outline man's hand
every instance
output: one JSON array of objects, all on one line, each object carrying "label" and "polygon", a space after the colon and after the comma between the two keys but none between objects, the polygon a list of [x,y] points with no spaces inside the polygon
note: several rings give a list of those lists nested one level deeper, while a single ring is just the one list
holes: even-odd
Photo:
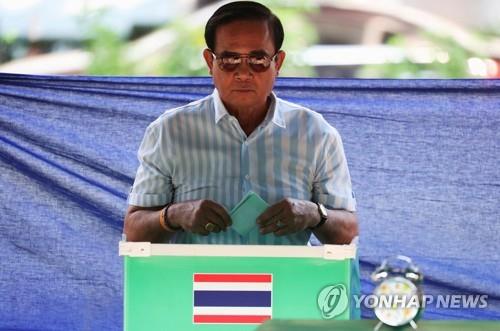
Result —
[{"label": "man's hand", "polygon": [[259,225],[261,234],[267,234],[273,232],[276,236],[280,236],[294,233],[302,231],[319,223],[320,219],[320,215],[316,204],[310,201],[287,198],[271,206],[257,218],[257,224]]},{"label": "man's hand", "polygon": [[[225,208],[219,204],[211,200],[196,200],[190,201],[176,203],[169,208],[167,217],[171,225],[175,227],[182,227],[185,231],[203,235],[207,235],[211,232],[215,232],[226,231],[227,227],[232,225],[231,219]],[[210,222],[214,226],[207,226]]]}]

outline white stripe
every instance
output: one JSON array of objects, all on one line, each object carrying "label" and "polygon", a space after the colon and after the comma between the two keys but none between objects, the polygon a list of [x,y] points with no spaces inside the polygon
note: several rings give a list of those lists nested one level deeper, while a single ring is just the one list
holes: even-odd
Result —
[{"label": "white stripe", "polygon": [[232,283],[226,282],[193,282],[193,290],[198,290],[229,291],[272,291],[272,283],[256,283],[230,282]]},{"label": "white stripe", "polygon": [[193,314],[196,315],[244,315],[248,316],[255,315],[272,316],[272,307],[198,307],[194,306],[193,309]]},{"label": "white stripe", "polygon": [[181,244],[152,244],[148,242],[127,242],[121,241],[119,244],[119,252],[120,256],[201,256],[222,256],[227,257],[231,256],[258,257],[279,257],[312,258],[322,258],[332,260],[342,260],[355,258],[357,247],[355,243],[348,245],[327,245],[311,247],[307,246],[290,246],[286,245],[278,246],[254,245],[207,245],[197,244],[193,245]]}]

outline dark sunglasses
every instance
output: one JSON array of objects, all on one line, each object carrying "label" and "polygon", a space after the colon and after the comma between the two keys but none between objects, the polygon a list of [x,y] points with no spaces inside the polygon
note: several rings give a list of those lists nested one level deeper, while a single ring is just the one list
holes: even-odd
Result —
[{"label": "dark sunglasses", "polygon": [[212,54],[218,65],[221,70],[227,72],[231,72],[237,69],[237,68],[242,62],[245,57],[247,62],[252,71],[257,72],[262,72],[266,71],[270,67],[271,63],[277,56],[278,52],[271,56],[264,54],[224,54],[218,55],[211,50],[209,50]]}]

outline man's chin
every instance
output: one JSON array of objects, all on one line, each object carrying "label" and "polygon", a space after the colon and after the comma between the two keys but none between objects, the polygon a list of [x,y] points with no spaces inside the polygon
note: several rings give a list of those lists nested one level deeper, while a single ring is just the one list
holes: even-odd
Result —
[{"label": "man's chin", "polygon": [[256,103],[254,102],[249,102],[239,101],[235,103],[235,109],[245,110],[249,110],[253,109],[256,105]]},{"label": "man's chin", "polygon": [[239,90],[232,90],[231,93],[234,96],[242,97],[255,98],[256,96],[256,91],[254,90],[246,89],[243,89]]},{"label": "man's chin", "polygon": [[233,93],[232,95],[232,99],[234,103],[242,106],[247,105],[254,105],[258,103],[258,98],[257,98],[255,93],[247,92],[242,92],[240,93]]}]

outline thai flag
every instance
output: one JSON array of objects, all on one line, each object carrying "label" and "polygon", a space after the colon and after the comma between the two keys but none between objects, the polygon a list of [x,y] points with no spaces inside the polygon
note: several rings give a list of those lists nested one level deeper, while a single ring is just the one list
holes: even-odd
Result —
[{"label": "thai flag", "polygon": [[257,324],[262,323],[272,317],[272,274],[213,274],[197,273],[193,275],[193,322],[196,324],[200,323],[217,324]]}]

